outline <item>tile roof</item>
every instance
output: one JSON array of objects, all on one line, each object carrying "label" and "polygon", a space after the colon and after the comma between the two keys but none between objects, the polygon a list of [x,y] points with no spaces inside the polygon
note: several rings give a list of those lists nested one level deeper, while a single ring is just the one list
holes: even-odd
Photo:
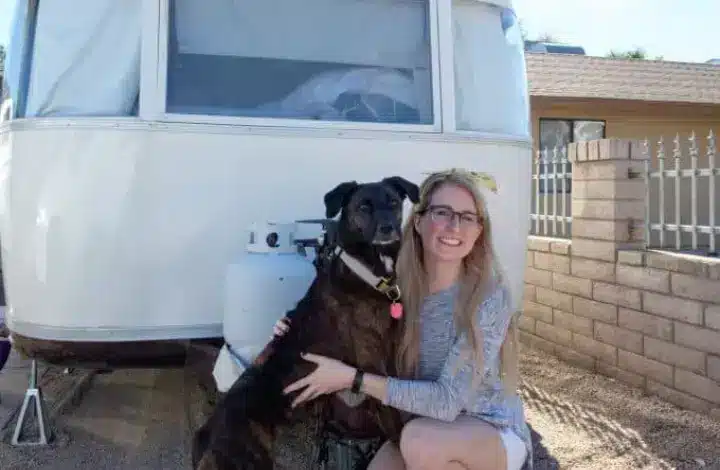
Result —
[{"label": "tile roof", "polygon": [[526,56],[530,95],[535,96],[592,98],[720,104],[720,66],[706,63],[690,63],[650,60],[634,60],[563,54],[532,53],[528,52]]}]

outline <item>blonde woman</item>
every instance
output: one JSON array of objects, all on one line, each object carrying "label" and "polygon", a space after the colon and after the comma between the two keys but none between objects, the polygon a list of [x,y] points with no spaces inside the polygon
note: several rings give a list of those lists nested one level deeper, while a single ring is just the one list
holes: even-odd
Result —
[{"label": "blonde woman", "polygon": [[[518,470],[532,467],[532,446],[521,400],[516,390],[517,362],[515,343],[515,326],[501,272],[495,262],[490,223],[483,197],[473,173],[457,170],[430,175],[420,186],[420,199],[407,221],[397,265],[397,276],[403,295],[404,314],[403,321],[404,335],[397,358],[403,378],[388,377],[365,374],[335,359],[309,354],[302,357],[319,365],[314,372],[286,387],[285,393],[303,389],[292,405],[350,387],[359,380],[361,392],[415,416],[403,428],[399,448],[388,441],[375,456],[367,470],[430,470],[453,469],[488,470]],[[283,334],[289,326],[278,322],[274,334]]]}]

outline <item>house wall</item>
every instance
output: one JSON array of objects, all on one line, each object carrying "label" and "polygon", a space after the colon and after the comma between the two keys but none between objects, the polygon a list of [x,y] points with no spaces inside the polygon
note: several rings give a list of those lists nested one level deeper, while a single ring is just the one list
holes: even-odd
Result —
[{"label": "house wall", "polygon": [[[606,138],[648,139],[652,143],[656,143],[660,136],[666,137],[666,145],[673,145],[668,140],[673,138],[677,133],[688,135],[693,131],[700,136],[707,136],[710,130],[720,134],[720,105],[685,104],[679,103],[664,103],[618,100],[553,98],[532,96],[531,101],[532,135],[536,146],[538,141],[540,118],[597,119],[606,120]],[[685,141],[682,148],[687,148]]]},{"label": "house wall", "polygon": [[[531,100],[532,133],[535,150],[538,151],[540,118],[593,119],[606,120],[606,138],[614,138],[648,140],[652,169],[658,169],[658,140],[663,137],[666,169],[674,168],[675,162],[673,155],[675,135],[680,135],[681,168],[691,168],[690,149],[690,134],[695,133],[699,149],[698,168],[708,168],[708,159],[706,149],[707,137],[711,130],[716,136],[720,136],[720,105],[712,105],[613,100],[553,98],[533,96]],[[705,225],[709,224],[709,194],[707,178],[699,178],[698,183],[698,224]],[[675,205],[674,181],[666,179],[664,196],[666,221],[675,223]],[[690,224],[691,205],[690,182],[686,178],[681,185],[681,220],[683,224]],[[656,201],[660,195],[656,179],[650,186],[650,200]],[[657,221],[659,217],[657,203],[651,206],[651,219]],[[684,233],[682,238],[683,246],[689,246],[692,235]],[[720,220],[720,204],[716,204],[715,221]],[[657,234],[653,234],[652,242],[655,246],[659,241]],[[716,177],[716,187],[720,187],[720,178]],[[716,168],[720,163],[720,159],[716,157]]]},{"label": "house wall", "polygon": [[571,240],[529,236],[525,278],[524,307],[519,324],[523,344],[552,353],[564,360],[614,378],[682,407],[710,414],[720,419],[720,258],[692,256],[644,249],[642,220],[645,186],[644,179],[629,175],[627,169],[644,166],[638,147],[626,141],[601,140],[589,158],[589,148],[571,144],[570,155],[573,160],[573,227]]}]

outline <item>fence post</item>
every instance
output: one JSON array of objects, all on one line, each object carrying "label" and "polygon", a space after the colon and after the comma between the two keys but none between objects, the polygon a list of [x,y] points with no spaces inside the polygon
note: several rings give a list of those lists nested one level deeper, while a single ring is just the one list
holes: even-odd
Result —
[{"label": "fence post", "polygon": [[572,162],[572,218],[572,256],[615,262],[618,249],[645,249],[645,199],[646,185],[643,172],[646,156],[641,142],[623,139],[602,139],[592,141],[572,143],[569,147],[569,157]]}]

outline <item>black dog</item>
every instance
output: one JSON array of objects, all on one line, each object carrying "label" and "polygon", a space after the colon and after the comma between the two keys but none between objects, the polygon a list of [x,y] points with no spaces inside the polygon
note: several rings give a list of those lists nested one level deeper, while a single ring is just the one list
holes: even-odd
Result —
[{"label": "black dog", "polygon": [[[289,408],[292,400],[299,392],[284,396],[284,387],[312,372],[316,365],[302,359],[299,353],[306,351],[335,358],[369,373],[392,375],[396,372],[392,366],[399,328],[390,314],[391,303],[399,300],[400,293],[393,281],[394,266],[400,246],[403,201],[407,197],[414,202],[418,202],[418,186],[400,177],[391,177],[369,184],[343,183],[325,195],[326,214],[329,219],[342,212],[335,231],[327,234],[316,263],[317,275],[306,294],[288,315],[293,323],[288,334],[273,340],[258,360],[239,377],[205,424],[195,434],[193,442],[193,467],[200,470],[273,469],[275,437],[291,426],[312,427],[318,424],[334,435],[359,439],[398,440],[401,427],[401,413],[374,399],[366,399],[355,405],[337,395],[321,396],[294,409]],[[304,468],[296,463],[290,465],[295,468]]]}]

